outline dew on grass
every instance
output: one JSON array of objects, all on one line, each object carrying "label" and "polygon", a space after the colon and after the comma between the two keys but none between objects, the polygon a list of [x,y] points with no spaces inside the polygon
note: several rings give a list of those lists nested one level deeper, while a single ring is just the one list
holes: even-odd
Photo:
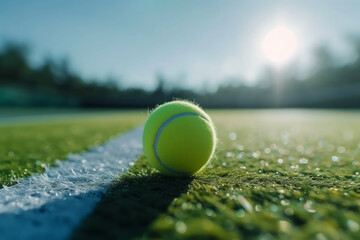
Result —
[{"label": "dew on grass", "polygon": [[176,223],[175,226],[176,231],[181,234],[185,233],[187,231],[187,227],[185,223],[180,221]]},{"label": "dew on grass", "polygon": [[238,135],[234,132],[230,132],[232,133],[229,133],[228,138],[229,136],[229,139],[233,141],[236,140],[237,136]]},{"label": "dew on grass", "polygon": [[291,167],[290,165],[291,169],[298,169],[299,167],[299,165],[291,165]]},{"label": "dew on grass", "polygon": [[270,148],[265,148],[264,151],[266,154],[270,154],[271,150]]},{"label": "dew on grass", "polygon": [[285,149],[281,148],[278,150],[281,155],[285,155],[287,152]]},{"label": "dew on grass", "polygon": [[355,175],[359,175],[359,172],[355,172]]},{"label": "dew on grass", "polygon": [[82,159],[81,162],[82,164],[86,164],[87,160],[86,159]]},{"label": "dew on grass", "polygon": [[244,146],[242,145],[237,145],[236,148],[237,150],[242,151],[244,150]]},{"label": "dew on grass", "polygon": [[306,201],[306,202],[304,206],[305,210],[311,213],[315,213],[316,212],[313,208],[313,202],[310,200]]},{"label": "dew on grass", "polygon": [[242,158],[244,153],[239,153],[237,156],[237,158],[241,159]]},{"label": "dew on grass", "polygon": [[270,209],[271,212],[275,212],[274,213],[278,211],[278,206],[274,204],[271,204]]},{"label": "dew on grass", "polygon": [[320,171],[320,168],[316,167],[318,168],[315,168],[316,171]]},{"label": "dew on grass", "polygon": [[227,152],[226,155],[226,157],[231,158],[235,157],[235,154],[232,152]]},{"label": "dew on grass", "polygon": [[337,149],[338,153],[345,153],[346,149],[345,147],[341,146],[340,145]]},{"label": "dew on grass", "polygon": [[237,216],[241,218],[245,216],[245,211],[242,209],[241,209],[237,211],[236,214]]},{"label": "dew on grass", "polygon": [[165,216],[167,217],[164,217],[164,221],[169,224],[172,224],[173,222],[173,218],[169,216]]},{"label": "dew on grass", "polygon": [[205,210],[205,214],[210,217],[215,216],[217,215],[215,213],[212,209],[208,208]]},{"label": "dew on grass", "polygon": [[256,205],[255,207],[255,211],[260,212],[262,210],[262,206],[260,205]]},{"label": "dew on grass", "polygon": [[291,156],[289,156],[288,159],[290,161],[292,161],[296,159],[295,157]]},{"label": "dew on grass", "polygon": [[274,173],[277,175],[280,173],[277,171]]},{"label": "dew on grass", "polygon": [[246,198],[241,195],[239,195],[238,194],[237,199],[246,211],[251,212],[253,211],[252,205],[248,202]]},{"label": "dew on grass", "polygon": [[356,222],[350,219],[348,219],[346,223],[348,228],[349,228],[350,231],[355,232],[359,231],[360,229],[359,223]]},{"label": "dew on grass", "polygon": [[328,240],[328,238],[326,237],[327,236],[322,233],[318,233],[315,235],[316,239],[317,240]]},{"label": "dew on grass", "polygon": [[338,162],[339,160],[340,159],[336,156],[332,156],[331,159],[333,162]]},{"label": "dew on grass", "polygon": [[280,158],[276,161],[280,164],[282,164],[284,162],[283,159]]},{"label": "dew on grass", "polygon": [[239,168],[243,169],[246,169],[246,166],[242,166]]},{"label": "dew on grass", "polygon": [[282,200],[280,201],[281,205],[286,206],[290,205],[289,204],[289,201],[287,200]]},{"label": "dew on grass", "polygon": [[262,167],[267,166],[265,167],[269,166],[268,162],[267,162],[263,160],[260,161]]},{"label": "dew on grass", "polygon": [[302,164],[307,164],[308,163],[308,159],[304,158],[302,158],[298,161]]},{"label": "dew on grass", "polygon": [[257,152],[253,152],[252,155],[255,159],[256,158],[260,157],[261,154],[260,151],[255,151]]},{"label": "dew on grass", "polygon": [[135,163],[133,162],[129,162],[129,166],[134,166]]},{"label": "dew on grass", "polygon": [[279,227],[280,231],[285,232],[289,232],[291,228],[291,225],[288,221],[282,220],[280,221],[279,222]]},{"label": "dew on grass", "polygon": [[222,165],[223,166],[225,167],[227,164],[226,162],[223,162]]},{"label": "dew on grass", "polygon": [[188,204],[185,202],[181,204],[181,208],[185,210],[186,209],[188,208]]},{"label": "dew on grass", "polygon": [[9,151],[11,152],[8,152],[8,156],[11,157],[15,156],[15,153],[13,151]]}]

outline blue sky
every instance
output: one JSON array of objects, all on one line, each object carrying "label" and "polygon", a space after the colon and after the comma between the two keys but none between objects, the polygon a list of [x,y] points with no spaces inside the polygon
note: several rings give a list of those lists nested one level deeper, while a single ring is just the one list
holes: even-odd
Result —
[{"label": "blue sky", "polygon": [[332,0],[304,1],[248,1],[178,0],[168,1],[164,0],[94,1],[50,1],[46,0],[30,1],[0,1],[0,44],[8,40],[29,43],[32,48],[33,62],[37,62],[45,56],[51,56],[55,58],[68,58],[74,69],[87,77],[104,78],[110,76],[119,78],[123,86],[143,86],[151,89],[156,83],[155,78],[156,74],[162,74],[174,82],[179,79],[183,79],[179,84],[193,88],[215,86],[226,77],[238,77],[249,83],[253,82],[259,77],[264,66],[270,63],[265,59],[261,50],[261,44],[267,32],[279,25],[285,26],[296,34],[298,42],[298,49],[290,62],[296,61],[302,66],[311,65],[311,49],[324,42],[339,54],[339,59],[346,59],[351,53],[346,37],[352,34],[360,34],[360,1],[336,1]]}]

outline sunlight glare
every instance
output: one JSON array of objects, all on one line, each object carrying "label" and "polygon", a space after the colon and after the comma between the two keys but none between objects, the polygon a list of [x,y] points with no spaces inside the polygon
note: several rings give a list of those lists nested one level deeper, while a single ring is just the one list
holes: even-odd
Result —
[{"label": "sunlight glare", "polygon": [[263,41],[262,46],[263,51],[266,58],[276,65],[280,65],[284,63],[289,60],[294,53],[297,47],[297,41],[296,37],[294,33],[288,29],[284,27],[277,27],[268,32]]}]

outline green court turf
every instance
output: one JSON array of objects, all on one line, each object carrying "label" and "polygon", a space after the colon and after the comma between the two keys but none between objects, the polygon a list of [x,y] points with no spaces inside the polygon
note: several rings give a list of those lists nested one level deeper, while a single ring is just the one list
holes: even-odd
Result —
[{"label": "green court turf", "polygon": [[[88,150],[90,148],[99,145],[113,137],[142,123],[146,117],[146,111],[120,111],[118,112],[111,112],[83,113],[79,114],[73,113],[69,113],[65,115],[53,116],[51,114],[40,119],[32,119],[30,124],[25,121],[21,122],[17,121],[17,125],[0,126],[0,186],[14,184],[19,179],[28,176],[33,173],[39,173],[43,172],[46,165],[53,165],[57,159],[64,160],[69,153],[76,153]],[[9,124],[12,122],[8,120]]]},{"label": "green court turf", "polygon": [[360,111],[279,110],[255,110],[253,111],[211,111],[210,115],[216,124],[219,140],[216,156],[205,170],[192,177],[165,177],[153,170],[143,157],[124,175],[116,181],[106,196],[74,234],[73,239],[132,239],[300,239],[360,239]]}]

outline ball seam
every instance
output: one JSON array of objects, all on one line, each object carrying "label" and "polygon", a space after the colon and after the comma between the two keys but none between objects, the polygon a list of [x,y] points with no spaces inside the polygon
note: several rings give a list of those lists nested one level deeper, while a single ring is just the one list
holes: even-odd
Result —
[{"label": "ball seam", "polygon": [[201,114],[186,112],[188,113],[181,113],[173,116],[168,119],[161,125],[156,134],[156,135],[153,146],[154,148],[155,155],[159,163],[167,170],[172,173],[179,174],[189,174],[189,173],[178,171],[171,168],[166,165],[161,159],[158,153],[157,148],[158,142],[161,135],[161,133],[169,123],[170,123],[174,120],[180,117],[187,116],[197,116],[206,120],[207,120],[206,118],[200,115]]}]

